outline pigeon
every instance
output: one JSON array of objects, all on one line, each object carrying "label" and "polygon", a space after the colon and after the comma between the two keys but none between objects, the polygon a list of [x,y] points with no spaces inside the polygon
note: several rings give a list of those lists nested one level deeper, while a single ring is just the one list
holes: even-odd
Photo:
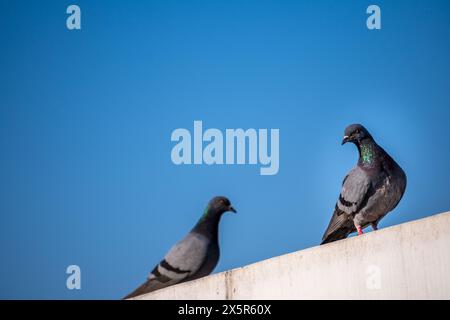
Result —
[{"label": "pigeon", "polygon": [[406,175],[402,169],[384,149],[378,145],[365,127],[360,124],[354,124],[346,127],[342,145],[351,142],[355,144],[359,152],[359,159],[356,167],[351,170],[343,180],[341,193],[337,202],[330,222],[323,236],[321,245],[346,238],[350,234],[357,231],[359,235],[363,234],[363,229],[369,225],[377,231],[379,221],[388,213],[396,207],[402,198],[406,188],[407,180]]},{"label": "pigeon", "polygon": [[220,252],[218,240],[218,232],[219,224],[222,214],[228,211],[236,213],[236,211],[226,197],[219,196],[213,198],[208,204],[203,214],[197,223],[189,233],[180,241],[171,248],[164,258],[150,273],[146,282],[125,297],[127,299],[180,283],[200,278],[209,275],[218,263]]}]

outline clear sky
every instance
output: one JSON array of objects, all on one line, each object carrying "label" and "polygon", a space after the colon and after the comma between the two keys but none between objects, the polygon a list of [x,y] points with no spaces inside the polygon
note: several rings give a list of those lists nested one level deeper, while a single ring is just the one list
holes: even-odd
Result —
[{"label": "clear sky", "polygon": [[[356,164],[357,152],[353,145],[340,146],[345,126],[359,121],[408,173],[408,187],[400,206],[380,223],[381,228],[450,210],[449,188],[450,174],[450,2],[405,0],[387,1],[184,1],[1,1],[0,6],[0,153],[0,298],[57,298],[61,299],[120,298],[141,283],[173,244],[188,232],[202,213],[209,199],[215,195],[228,195],[239,214],[224,214],[220,229],[221,258],[215,273],[320,244],[339,193],[343,177]],[[280,172],[275,176],[260,176],[258,165],[230,166],[175,166],[171,160],[171,132],[178,127],[193,130],[193,120],[202,120],[204,128],[278,128],[280,132]],[[75,2],[82,9],[82,30],[70,32],[66,27],[66,7]],[[382,9],[382,30],[370,32],[366,27],[366,7],[374,2]],[[81,266],[81,290],[66,289],[66,267],[73,264]]]}]

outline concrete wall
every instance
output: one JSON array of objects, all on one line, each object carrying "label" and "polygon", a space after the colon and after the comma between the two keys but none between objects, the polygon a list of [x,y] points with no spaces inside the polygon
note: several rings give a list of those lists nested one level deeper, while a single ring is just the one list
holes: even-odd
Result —
[{"label": "concrete wall", "polygon": [[363,235],[273,258],[240,268],[167,288],[137,297],[137,299],[450,299],[450,212],[369,233]]}]

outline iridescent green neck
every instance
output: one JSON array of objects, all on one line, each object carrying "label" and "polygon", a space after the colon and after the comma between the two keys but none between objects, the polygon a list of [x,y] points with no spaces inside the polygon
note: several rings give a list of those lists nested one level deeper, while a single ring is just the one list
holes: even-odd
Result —
[{"label": "iridescent green neck", "polygon": [[214,240],[214,241],[218,241],[217,235],[218,233],[218,225],[220,220],[221,214],[208,206],[207,206],[199,220],[192,230],[197,233],[204,235]]},{"label": "iridescent green neck", "polygon": [[199,221],[199,223],[205,220],[207,217],[209,213],[210,206],[208,205],[205,209],[202,216],[201,217]]},{"label": "iridescent green neck", "polygon": [[369,142],[370,143],[362,143],[359,145],[360,157],[360,162],[365,165],[369,165],[373,163],[375,156],[375,152],[374,148],[373,143]]}]

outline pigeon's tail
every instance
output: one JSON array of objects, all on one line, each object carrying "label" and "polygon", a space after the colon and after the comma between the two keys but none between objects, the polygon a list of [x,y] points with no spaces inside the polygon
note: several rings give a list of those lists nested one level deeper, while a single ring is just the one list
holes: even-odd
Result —
[{"label": "pigeon's tail", "polygon": [[341,229],[334,232],[335,233],[330,234],[322,239],[321,245],[344,239],[348,237],[348,235],[356,231],[356,228],[353,226],[347,226],[349,227],[341,228]]},{"label": "pigeon's tail", "polygon": [[356,231],[353,221],[347,215],[343,213],[339,215],[335,212],[334,213],[328,227],[323,236],[322,240],[321,245],[343,239],[347,238],[348,235]]},{"label": "pigeon's tail", "polygon": [[163,288],[164,286],[162,283],[157,280],[153,278],[148,280],[132,292],[123,298],[123,300],[128,299],[147,293]]}]

